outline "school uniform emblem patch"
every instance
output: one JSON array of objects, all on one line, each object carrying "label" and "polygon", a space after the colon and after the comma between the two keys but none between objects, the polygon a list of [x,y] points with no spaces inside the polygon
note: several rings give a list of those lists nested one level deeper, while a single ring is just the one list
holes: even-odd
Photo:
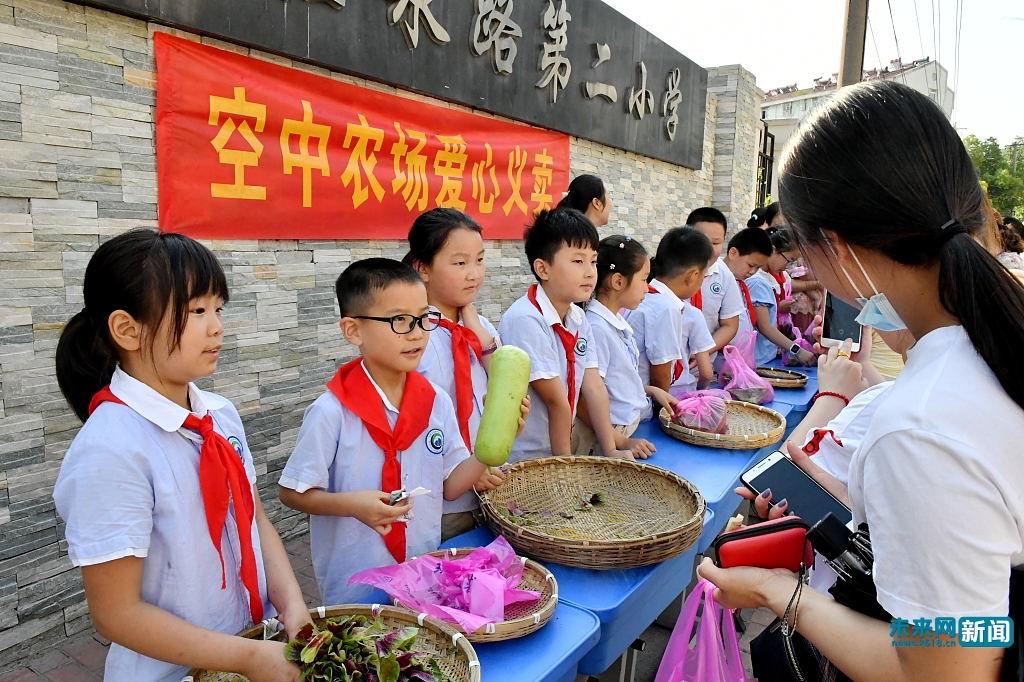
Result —
[{"label": "school uniform emblem patch", "polygon": [[587,350],[587,340],[584,338],[580,338],[576,343],[575,347],[575,351],[577,355],[584,356]]},{"label": "school uniform emblem patch", "polygon": [[428,451],[434,454],[439,454],[442,452],[444,445],[444,437],[441,430],[436,428],[428,431],[426,436],[425,443]]},{"label": "school uniform emblem patch", "polygon": [[713,282],[710,287],[711,292],[715,294],[720,294],[722,291],[722,285],[718,282]]},{"label": "school uniform emblem patch", "polygon": [[230,435],[227,439],[229,443],[236,451],[239,456],[243,458],[243,446],[239,438]]}]

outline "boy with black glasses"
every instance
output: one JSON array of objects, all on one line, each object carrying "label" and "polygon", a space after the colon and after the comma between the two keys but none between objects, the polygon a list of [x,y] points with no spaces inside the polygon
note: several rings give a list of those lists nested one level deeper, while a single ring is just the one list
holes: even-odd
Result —
[{"label": "boy with black glasses", "polygon": [[[425,287],[418,273],[410,266],[382,257],[352,263],[335,282],[344,337],[359,349],[361,356],[341,367],[324,393],[306,411],[296,445],[279,480],[279,496],[284,505],[310,514],[310,536],[313,564],[324,604],[353,603],[367,596],[374,589],[365,585],[347,585],[349,578],[361,570],[395,564],[439,547],[443,500],[456,500],[479,480],[486,469],[468,450],[461,437],[456,412],[449,395],[416,372],[431,331],[439,327],[441,315],[429,309]],[[410,499],[391,505],[393,491],[425,489],[416,499],[414,516]]]}]

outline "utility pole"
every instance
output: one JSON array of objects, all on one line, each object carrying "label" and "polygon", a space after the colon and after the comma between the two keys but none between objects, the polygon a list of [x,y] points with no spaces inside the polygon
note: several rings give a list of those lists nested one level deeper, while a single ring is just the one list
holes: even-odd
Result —
[{"label": "utility pole", "polygon": [[846,12],[844,21],[843,40],[839,73],[839,88],[862,81],[868,14],[868,0],[846,0]]}]

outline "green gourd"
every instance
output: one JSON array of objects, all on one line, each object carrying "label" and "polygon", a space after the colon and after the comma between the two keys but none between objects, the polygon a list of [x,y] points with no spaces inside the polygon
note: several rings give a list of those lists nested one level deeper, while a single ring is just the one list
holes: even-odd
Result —
[{"label": "green gourd", "polygon": [[494,351],[491,357],[487,394],[475,445],[475,456],[481,462],[489,466],[500,466],[508,461],[518,429],[518,420],[522,416],[521,405],[528,391],[531,367],[531,362],[527,353],[518,347],[505,345]]}]

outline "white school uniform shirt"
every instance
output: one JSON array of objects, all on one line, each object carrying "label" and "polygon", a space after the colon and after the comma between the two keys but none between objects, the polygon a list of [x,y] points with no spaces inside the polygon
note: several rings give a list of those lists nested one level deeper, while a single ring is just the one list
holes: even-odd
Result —
[{"label": "white school uniform shirt", "polygon": [[[282,472],[279,485],[303,493],[313,487],[332,493],[381,489],[385,453],[373,440],[361,419],[342,404],[331,391],[326,391],[306,409],[294,450]],[[398,451],[403,487],[410,491],[421,486],[432,492],[415,498],[412,518],[406,525],[407,559],[437,549],[440,543],[443,485],[451,471],[470,455],[460,435],[455,408],[445,391],[434,384],[435,398],[427,427],[408,450]],[[347,585],[350,576],[363,570],[396,564],[383,539],[376,531],[352,517],[310,515],[310,542],[314,569],[324,604],[354,603],[366,597],[375,589],[364,584]],[[394,428],[400,412],[367,373],[383,404],[389,425]]]},{"label": "white school uniform shirt", "polygon": [[[810,457],[815,464],[844,484],[848,484],[850,464],[854,453],[863,441],[875,414],[884,402],[894,382],[889,381],[867,388],[852,398],[847,406],[832,420],[823,427],[810,431],[801,446],[807,445],[815,435],[815,431],[831,431],[835,438],[824,433],[820,439],[818,451]],[[836,574],[825,563],[822,555],[816,554],[814,566],[810,574],[809,586],[825,594],[836,580]]]},{"label": "white school uniform shirt", "polygon": [[[745,303],[735,278],[722,260],[718,258],[708,269],[705,274],[701,291],[701,309],[710,334],[714,334],[719,329],[721,321],[735,317],[741,314],[745,307]],[[711,357],[713,362],[719,354],[715,353]]]},{"label": "white school uniform shirt", "polygon": [[908,360],[851,461],[848,483],[855,523],[869,523],[874,559],[874,580],[880,605],[898,619],[974,616],[1007,616],[1010,567],[1024,564],[1024,460],[1020,455],[1020,435],[1024,430],[1024,411],[1006,394],[995,375],[974,348],[963,326],[938,328],[924,336],[908,351]]},{"label": "white school uniform shirt", "polygon": [[[530,380],[559,378],[567,392],[568,367],[564,347],[551,325],[563,323],[542,287],[537,285],[536,296],[541,312],[536,308],[527,296],[520,297],[503,315],[498,330],[503,343],[521,348],[526,351],[531,360]],[[523,431],[515,441],[509,461],[513,462],[528,459],[551,456],[548,410],[546,405],[530,385],[528,393],[531,399],[531,410]],[[574,354],[575,366],[575,400],[573,414],[574,420],[585,369],[598,367],[597,358],[591,343],[592,329],[583,312],[577,305],[571,304],[566,314],[564,325],[569,332],[578,336]]]},{"label": "white school uniform shirt", "polygon": [[[454,362],[452,348],[452,335],[450,331],[441,327],[431,332],[417,371],[448,394],[453,404],[457,406]],[[471,350],[470,361],[474,398],[474,408],[468,423],[472,443],[466,445],[471,447],[475,443],[482,414],[488,382],[487,371]],[[471,489],[455,501],[443,501],[443,514],[470,511],[479,507],[478,499],[474,491]],[[500,341],[497,331],[489,321],[481,316],[481,324],[500,346]],[[431,311],[440,312],[435,307],[431,306]]]},{"label": "white school uniform shirt", "polygon": [[611,421],[613,425],[632,425],[650,406],[637,367],[639,359],[639,351],[633,337],[633,332],[629,324],[620,313],[611,311],[597,299],[593,299],[588,306],[586,316],[593,329],[592,345],[597,356],[598,370],[608,389]]},{"label": "white school uniform shirt", "polygon": [[679,313],[680,308],[671,299],[679,300],[669,289],[655,279],[649,284],[658,291],[667,290],[671,296],[661,294],[647,293],[637,309],[627,312],[625,318],[634,332],[634,338],[640,352],[638,370],[642,383],[646,386],[651,384],[651,366],[674,362],[682,358],[679,342],[681,331],[682,319]]},{"label": "white school uniform shirt", "polygon": [[688,364],[689,356],[712,349],[715,345],[701,311],[693,306],[683,301],[666,285],[655,278],[650,284],[660,293],[654,295],[649,294],[644,298],[661,296],[667,300],[673,312],[674,326],[680,357],[684,364],[684,369],[680,376],[670,385],[670,390],[676,393],[692,391],[696,389],[697,380],[689,371]]},{"label": "white school uniform shirt", "polygon": [[[83,425],[63,460],[53,494],[58,513],[65,522],[69,557],[75,566],[94,565],[130,556],[144,558],[141,591],[142,600],[200,627],[233,635],[251,623],[248,595],[240,579],[241,554],[233,506],[229,510],[221,545],[226,589],[222,589],[221,561],[211,540],[199,482],[200,436],[181,427],[190,413],[118,368],[111,379],[110,390],[127,405],[108,402],[101,404]],[[106,659],[104,677],[109,682],[179,682],[189,669],[147,657],[113,643]],[[256,483],[256,474],[238,413],[228,400],[188,385],[191,409],[199,418],[211,413],[216,431],[227,438],[242,458],[250,486]],[[276,614],[268,600],[259,533],[254,519],[251,532],[264,615],[268,618]]]}]

